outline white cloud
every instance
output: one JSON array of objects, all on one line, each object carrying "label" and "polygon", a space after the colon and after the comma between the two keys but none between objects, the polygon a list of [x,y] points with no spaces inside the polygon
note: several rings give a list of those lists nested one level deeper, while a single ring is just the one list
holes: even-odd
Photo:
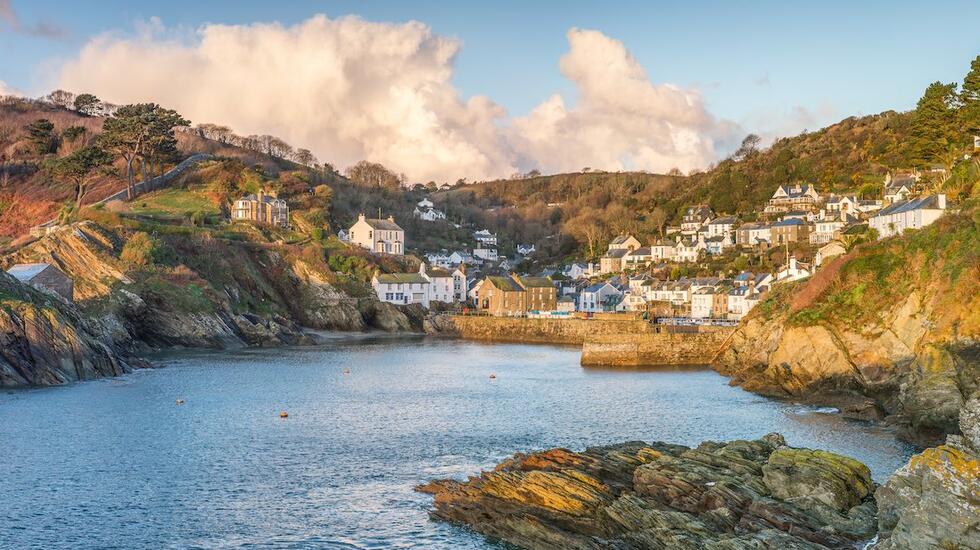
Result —
[{"label": "white cloud", "polygon": [[585,166],[607,169],[643,169],[661,172],[677,167],[685,171],[697,167],[703,167],[715,159],[718,141],[730,142],[734,128],[730,123],[716,121],[708,112],[696,90],[684,90],[671,84],[653,85],[643,69],[620,42],[596,31],[573,29],[568,32],[570,51],[562,57],[560,64],[562,74],[576,85],[579,98],[577,105],[569,107],[561,96],[554,95],[537,107],[527,116],[514,120],[511,136],[514,146],[546,172],[576,170]]},{"label": "white cloud", "polygon": [[547,99],[526,116],[510,120],[504,109],[485,96],[463,99],[451,82],[459,41],[432,34],[431,28],[417,22],[398,24],[368,22],[356,17],[333,19],[318,15],[291,27],[276,23],[239,26],[208,24],[192,32],[165,29],[157,19],[141,24],[135,36],[104,35],[91,40],[76,58],[62,65],[56,79],[57,86],[79,92],[92,92],[112,102],[154,101],[177,109],[192,121],[228,124],[241,134],[272,133],[297,146],[310,148],[322,159],[343,167],[362,159],[380,162],[419,181],[491,178],[534,167],[547,171],[575,170],[584,166],[614,170],[628,168],[662,171],[676,166],[686,170],[715,160],[717,140],[729,138],[730,125],[716,121],[706,110],[697,91],[652,84],[621,43],[594,31],[570,30],[571,51],[561,59],[561,72],[579,88],[579,102],[571,107],[558,95]]},{"label": "white cloud", "polygon": [[5,96],[23,96],[22,92],[18,90],[7,85],[4,81],[0,80],[0,97]]}]

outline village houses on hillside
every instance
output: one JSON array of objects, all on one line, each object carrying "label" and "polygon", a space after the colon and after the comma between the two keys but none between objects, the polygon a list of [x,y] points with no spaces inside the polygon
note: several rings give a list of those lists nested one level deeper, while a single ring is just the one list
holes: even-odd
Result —
[{"label": "village houses on hillside", "polygon": [[376,253],[383,253],[397,255],[403,255],[405,251],[405,232],[390,215],[387,219],[367,219],[364,214],[360,214],[357,220],[347,232],[348,242],[362,247]]},{"label": "village houses on hillside", "polygon": [[420,304],[427,308],[434,302],[450,303],[465,301],[467,290],[465,267],[452,271],[436,268],[427,268],[422,262],[417,273],[395,273],[387,274],[375,273],[370,283],[380,301],[401,305]]}]

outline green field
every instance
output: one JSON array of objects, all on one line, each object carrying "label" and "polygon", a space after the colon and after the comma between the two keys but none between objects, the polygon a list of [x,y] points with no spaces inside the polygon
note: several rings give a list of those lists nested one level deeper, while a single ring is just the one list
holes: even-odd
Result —
[{"label": "green field", "polygon": [[166,217],[183,216],[196,212],[200,212],[206,215],[215,215],[219,214],[219,208],[204,194],[190,189],[163,189],[139,197],[129,204],[129,212],[145,216],[161,216]]}]

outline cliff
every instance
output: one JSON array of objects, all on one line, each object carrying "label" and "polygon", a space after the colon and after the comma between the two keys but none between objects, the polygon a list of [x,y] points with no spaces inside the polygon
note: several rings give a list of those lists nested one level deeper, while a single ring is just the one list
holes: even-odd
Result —
[{"label": "cliff", "polygon": [[86,319],[74,307],[55,296],[42,293],[22,284],[5,273],[0,272],[0,387],[9,387],[31,385],[49,385],[123,374],[135,368],[149,366],[144,362],[131,356],[121,344],[108,336],[109,332],[100,322]]},{"label": "cliff", "polygon": [[[380,302],[368,291],[355,298],[330,282],[331,275],[319,258],[296,246],[219,238],[207,232],[163,232],[149,237],[120,226],[112,231],[89,220],[64,227],[1,260],[4,267],[21,262],[49,262],[75,280],[75,305],[70,308],[78,321],[87,318],[98,324],[99,338],[131,353],[166,347],[199,347],[216,348],[310,344],[316,340],[306,329],[358,331],[373,328],[390,331],[421,330],[421,313],[410,308],[405,310]],[[28,375],[21,377],[21,384],[40,385],[69,381],[73,378]],[[148,248],[143,257],[131,251],[137,240]],[[91,374],[111,375],[119,373],[110,368],[97,368]]]},{"label": "cliff", "polygon": [[962,213],[950,214],[932,226],[901,237],[861,246],[830,264],[805,283],[779,288],[746,319],[732,337],[730,346],[715,367],[745,389],[772,396],[787,397],[839,406],[846,415],[862,418],[888,418],[905,427],[904,436],[919,442],[931,442],[957,430],[957,417],[964,403],[980,386],[980,244],[977,209],[968,205]]}]

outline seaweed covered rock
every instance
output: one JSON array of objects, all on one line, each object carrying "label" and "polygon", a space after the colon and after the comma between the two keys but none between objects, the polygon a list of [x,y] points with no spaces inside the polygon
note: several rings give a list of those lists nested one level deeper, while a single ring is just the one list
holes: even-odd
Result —
[{"label": "seaweed covered rock", "polygon": [[417,489],[434,495],[433,518],[464,524],[483,534],[523,548],[622,549],[776,549],[848,548],[875,535],[874,486],[867,468],[855,460],[830,453],[789,448],[777,433],[755,441],[706,442],[694,448],[664,443],[632,442],[588,449],[580,453],[559,449],[512,457],[493,470],[464,481],[438,480]]},{"label": "seaweed covered rock", "polygon": [[980,436],[980,392],[970,398],[960,413],[960,427],[965,436],[948,435],[946,445],[928,449],[915,456],[878,489],[875,496],[881,508],[879,518],[880,541],[875,550],[964,549],[980,548]]}]

